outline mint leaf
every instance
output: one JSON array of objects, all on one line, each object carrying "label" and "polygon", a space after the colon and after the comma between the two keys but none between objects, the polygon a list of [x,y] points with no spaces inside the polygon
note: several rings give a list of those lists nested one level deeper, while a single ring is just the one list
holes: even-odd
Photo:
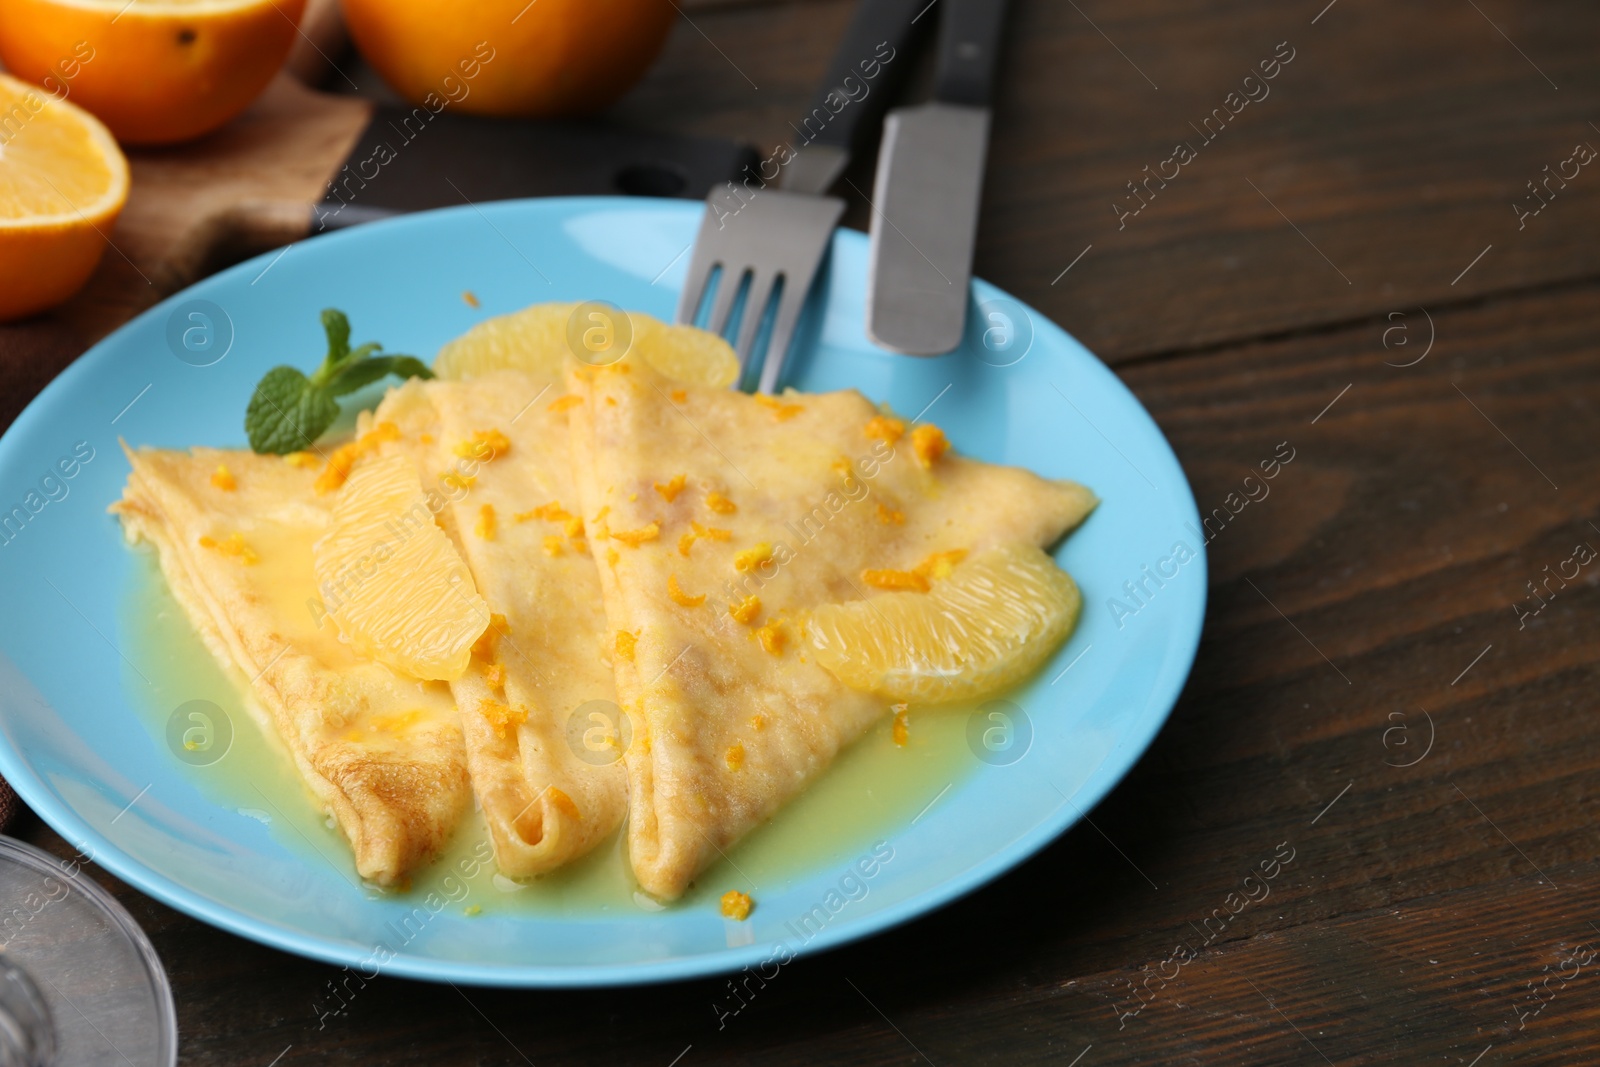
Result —
[{"label": "mint leaf", "polygon": [[292,366],[282,365],[270,369],[257,386],[246,409],[245,427],[252,450],[259,454],[284,454],[313,447],[316,439],[337,419],[340,408],[336,399],[388,376],[433,378],[431,370],[416,357],[405,355],[377,355],[383,346],[372,341],[350,349],[350,325],[344,313],[332,308],[323,310],[321,319],[329,348],[323,362],[310,377]]},{"label": "mint leaf", "polygon": [[337,403],[327,390],[313,386],[302,372],[291,366],[281,365],[270,369],[258,385],[247,407],[245,427],[252,450],[262,454],[284,454],[311,448],[317,438],[332,424],[339,411]]},{"label": "mint leaf", "polygon": [[432,371],[416,357],[405,355],[383,355],[349,362],[323,386],[332,396],[343,396],[391,374],[402,378],[417,377],[427,379],[434,377]]},{"label": "mint leaf", "polygon": [[337,309],[328,308],[322,311],[321,320],[328,342],[328,350],[324,365],[338,365],[350,355],[350,327],[347,316]]}]

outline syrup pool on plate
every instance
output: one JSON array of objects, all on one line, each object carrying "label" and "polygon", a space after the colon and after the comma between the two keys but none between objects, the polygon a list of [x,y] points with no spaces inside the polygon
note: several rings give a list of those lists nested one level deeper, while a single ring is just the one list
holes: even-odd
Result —
[{"label": "syrup pool on plate", "polygon": [[[195,701],[198,745],[217,743],[205,721],[221,710],[229,737],[225,752],[212,763],[199,758],[184,769],[208,797],[237,817],[263,822],[287,849],[315,854],[309,861],[332,863],[353,882],[357,878],[348,845],[322,812],[275,737],[245,708],[245,679],[217,664],[170,592],[151,549],[134,552],[133,576],[123,598],[120,646],[150,684],[127,685],[127,692],[141,694],[139,712],[163,745],[174,710]],[[895,745],[889,716],[850,747],[806,791],[700,875],[674,908],[713,907],[728,889],[756,890],[781,887],[802,874],[844,866],[879,839],[891,839],[946,790],[981,765],[967,746],[969,708],[954,706],[910,713],[907,744]],[[636,913],[660,908],[637,891],[627,865],[622,830],[567,867],[522,884],[495,874],[481,815],[472,811],[439,859],[413,876],[409,893],[421,897],[432,891],[461,905],[457,910],[468,915],[523,912],[575,916]]]}]

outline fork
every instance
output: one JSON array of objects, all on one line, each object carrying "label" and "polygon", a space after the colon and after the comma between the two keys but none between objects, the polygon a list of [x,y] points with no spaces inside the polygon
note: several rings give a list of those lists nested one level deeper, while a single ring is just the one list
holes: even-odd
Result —
[{"label": "fork", "polygon": [[[675,316],[679,323],[694,323],[709,294],[711,305],[706,329],[724,335],[741,292],[746,293],[735,342],[743,381],[755,361],[761,366],[759,392],[775,393],[807,298],[846,202],[825,194],[847,168],[853,142],[875,129],[896,87],[911,67],[910,43],[927,0],[861,0],[811,109],[794,128],[802,143],[781,145],[736,187],[733,182],[709,195]],[[777,307],[763,352],[754,351],[776,292]],[[781,190],[769,187],[781,175]]]}]

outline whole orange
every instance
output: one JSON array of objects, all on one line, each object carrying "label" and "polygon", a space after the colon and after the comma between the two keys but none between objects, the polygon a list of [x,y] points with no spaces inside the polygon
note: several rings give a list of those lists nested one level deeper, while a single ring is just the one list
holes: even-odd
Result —
[{"label": "whole orange", "polygon": [[609,106],[638,80],[657,55],[677,13],[668,0],[341,0],[347,26],[362,54],[400,95],[436,111],[448,106],[466,113],[545,117],[591,113]]},{"label": "whole orange", "polygon": [[306,0],[5,0],[0,5],[0,59],[11,72],[91,111],[125,144],[160,144],[184,141],[216,129],[247,108],[283,64],[294,41]]}]

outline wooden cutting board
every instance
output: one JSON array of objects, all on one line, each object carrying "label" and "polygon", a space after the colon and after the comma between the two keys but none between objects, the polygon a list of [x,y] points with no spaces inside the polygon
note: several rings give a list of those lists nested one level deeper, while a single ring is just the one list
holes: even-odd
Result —
[{"label": "wooden cutting board", "polygon": [[[166,295],[229,263],[307,236],[312,231],[312,206],[328,196],[332,179],[339,179],[334,225],[372,211],[405,211],[514,197],[628,192],[700,198],[755,159],[749,148],[725,139],[658,133],[595,121],[545,122],[504,120],[375,104],[363,98],[318,92],[282,74],[248,112],[218,132],[189,145],[129,151],[133,186],[100,268],[84,291],[46,316],[0,329],[0,427],[52,376],[94,341]],[[357,177],[371,167],[370,182]]]},{"label": "wooden cutting board", "polygon": [[366,125],[373,106],[364,100],[313,91],[284,73],[245,114],[216,133],[184,146],[128,151],[133,179],[128,203],[109,239],[103,260],[86,288],[65,304],[44,315],[0,327],[0,427],[7,426],[34,395],[86,347],[145,308],[191,281],[215,239],[250,219],[263,228],[283,220],[283,209],[264,205],[306,205],[321,198],[326,184]]}]

